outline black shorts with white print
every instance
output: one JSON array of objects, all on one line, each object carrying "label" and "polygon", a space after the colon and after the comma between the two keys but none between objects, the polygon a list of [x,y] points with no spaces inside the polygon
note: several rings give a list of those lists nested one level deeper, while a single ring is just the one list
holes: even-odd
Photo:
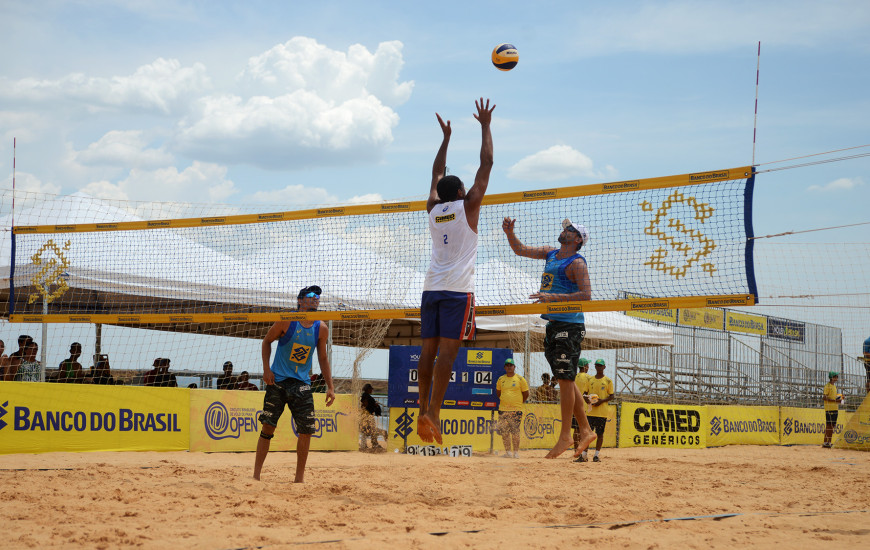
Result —
[{"label": "black shorts with white print", "polygon": [[551,368],[554,379],[559,380],[569,380],[573,382],[578,371],[578,362],[581,352],[581,345],[585,335],[585,323],[571,323],[556,321],[552,321],[547,324],[544,342],[545,356]]}]

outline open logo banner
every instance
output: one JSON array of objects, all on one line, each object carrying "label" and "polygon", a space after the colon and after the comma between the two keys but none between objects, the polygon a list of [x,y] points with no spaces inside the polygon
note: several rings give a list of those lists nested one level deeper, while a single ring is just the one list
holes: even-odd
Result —
[{"label": "open logo banner", "polygon": [[24,382],[1,382],[0,387],[0,453],[19,453],[101,451],[160,451],[187,450],[189,446],[189,390],[185,388],[159,388],[91,385],[43,384]]},{"label": "open logo banner", "polygon": [[621,408],[619,434],[619,447],[705,448],[706,444],[707,406],[668,405],[629,403],[622,403]]},{"label": "open logo banner", "polygon": [[779,425],[779,407],[719,406],[707,406],[708,423],[707,446],[711,447],[729,445],[776,445],[780,444]]},{"label": "open logo banner", "polygon": [[[190,390],[190,450],[208,452],[255,451],[261,427],[258,418],[262,410],[264,393],[256,392],[225,390]],[[315,431],[311,440],[311,450],[354,450],[358,448],[358,436],[352,408],[356,400],[350,395],[338,395],[331,407],[325,407],[325,394],[314,393],[315,415]],[[295,450],[297,441],[295,423],[291,421],[290,411],[285,409],[271,442],[270,451]]]}]

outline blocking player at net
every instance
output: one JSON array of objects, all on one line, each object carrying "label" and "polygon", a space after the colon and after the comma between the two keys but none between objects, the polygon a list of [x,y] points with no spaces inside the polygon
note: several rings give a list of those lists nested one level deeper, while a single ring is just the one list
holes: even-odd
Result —
[{"label": "blocking player at net", "polygon": [[[297,456],[295,483],[304,482],[304,472],[310,446],[310,439],[315,430],[315,412],[310,376],[314,351],[316,349],[322,375],[327,385],[326,406],[331,406],[335,398],[335,394],[327,352],[328,330],[327,325],[321,321],[280,321],[273,324],[262,342],[261,353],[263,364],[263,380],[266,385],[266,392],[264,398],[263,411],[259,417],[262,427],[257,446],[253,478],[258,480],[276,428],[285,406],[289,407],[298,435],[296,452]],[[322,289],[317,286],[309,286],[300,290],[297,296],[298,312],[312,312],[317,310]],[[272,342],[278,341],[274,360],[270,363]]]},{"label": "blocking player at net", "polygon": [[425,442],[442,443],[440,428],[440,409],[450,378],[453,364],[462,340],[473,340],[475,331],[474,312],[474,277],[478,240],[477,230],[481,204],[487,189],[493,164],[493,145],[490,125],[495,103],[490,108],[490,100],[481,98],[475,104],[478,113],[474,115],[481,126],[480,164],[472,187],[466,192],[463,182],[456,176],[446,174],[446,158],[451,132],[450,121],[445,122],[435,113],[444,137],[434,160],[427,209],[432,245],[430,265],[425,279],[421,305],[421,325],[422,346],[419,364],[419,392],[420,411],[417,424],[417,435]]},{"label": "blocking player at net", "polygon": [[[559,438],[555,446],[547,453],[546,458],[556,458],[573,445],[571,416],[576,417],[580,429],[579,442],[573,457],[578,457],[596,438],[589,425],[584,409],[584,402],[579,389],[575,384],[582,341],[585,335],[585,318],[582,312],[575,313],[545,314],[541,317],[548,320],[544,342],[546,359],[559,386],[560,398],[561,426]],[[575,224],[567,217],[562,223],[562,231],[558,238],[559,248],[546,246],[536,247],[524,245],[515,234],[515,219],[504,217],[503,228],[513,252],[518,256],[546,260],[540,291],[529,296],[537,303],[561,301],[578,301],[591,299],[591,284],[585,258],[578,251],[589,239],[588,230],[581,224]]]}]

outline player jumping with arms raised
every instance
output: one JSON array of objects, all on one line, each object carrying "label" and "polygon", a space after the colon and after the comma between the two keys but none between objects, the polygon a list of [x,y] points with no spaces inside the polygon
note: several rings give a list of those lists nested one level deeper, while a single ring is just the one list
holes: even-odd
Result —
[{"label": "player jumping with arms raised", "polygon": [[481,125],[482,137],[480,164],[472,187],[467,193],[462,182],[457,176],[445,175],[447,151],[451,134],[450,121],[445,122],[435,113],[444,137],[433,164],[430,192],[427,202],[427,209],[433,245],[430,266],[425,279],[421,305],[422,347],[419,363],[419,389],[420,413],[417,424],[417,435],[424,441],[442,443],[440,428],[440,409],[450,378],[453,364],[462,340],[473,340],[475,331],[474,312],[474,277],[478,238],[477,229],[481,203],[486,192],[493,163],[493,146],[490,125],[495,105],[482,98],[475,102],[477,113],[475,117]]},{"label": "player jumping with arms raised", "polygon": [[[547,453],[546,458],[555,458],[572,446],[572,416],[576,417],[579,428],[579,443],[575,449],[574,458],[579,457],[597,437],[590,427],[585,413],[583,397],[574,381],[577,374],[582,341],[585,335],[585,320],[583,312],[541,315],[548,320],[545,337],[545,355],[560,390],[561,430],[557,444]],[[558,238],[560,248],[525,246],[514,233],[515,220],[507,217],[503,221],[503,229],[507,236],[509,244],[515,254],[530,258],[546,260],[540,291],[529,296],[537,303],[560,301],[578,301],[591,299],[591,286],[586,261],[579,253],[579,249],[588,241],[588,230],[582,225],[573,223],[567,218],[562,223],[563,229]]]}]

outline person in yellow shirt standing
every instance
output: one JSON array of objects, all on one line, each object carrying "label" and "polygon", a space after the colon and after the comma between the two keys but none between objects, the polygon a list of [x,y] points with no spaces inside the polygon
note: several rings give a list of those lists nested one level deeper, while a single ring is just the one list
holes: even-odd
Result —
[{"label": "person in yellow shirt standing", "polygon": [[498,379],[496,387],[496,394],[500,401],[498,427],[503,439],[505,451],[504,457],[519,458],[518,453],[520,442],[520,428],[522,417],[523,404],[527,401],[530,394],[528,383],[523,377],[515,373],[515,364],[513,358],[506,358],[504,365],[505,374]]},{"label": "person in yellow shirt standing", "polygon": [[[588,373],[589,365],[589,360],[581,357],[578,361],[578,373],[575,379],[575,384],[582,396],[588,393],[588,382],[591,377]],[[577,418],[573,415],[572,423],[574,447],[575,451],[579,448],[580,442],[580,431]],[[587,461],[585,456],[579,456],[574,462],[585,462]],[[584,404],[585,411],[588,412],[588,405]]]},{"label": "person in yellow shirt standing", "polygon": [[824,386],[823,397],[826,420],[823,448],[832,448],[831,440],[836,425],[838,416],[838,408],[840,399],[837,392],[836,384],[838,381],[838,373],[834,371],[829,371],[829,382]]},{"label": "person in yellow shirt standing", "polygon": [[[597,435],[596,448],[593,462],[600,462],[599,454],[603,443],[606,425],[610,412],[609,402],[615,399],[613,381],[603,374],[606,367],[604,359],[596,359],[595,364],[596,374],[588,378],[587,388],[589,392],[583,398],[589,405],[587,416],[590,426]],[[586,457],[584,451],[576,461],[583,462]]]}]

